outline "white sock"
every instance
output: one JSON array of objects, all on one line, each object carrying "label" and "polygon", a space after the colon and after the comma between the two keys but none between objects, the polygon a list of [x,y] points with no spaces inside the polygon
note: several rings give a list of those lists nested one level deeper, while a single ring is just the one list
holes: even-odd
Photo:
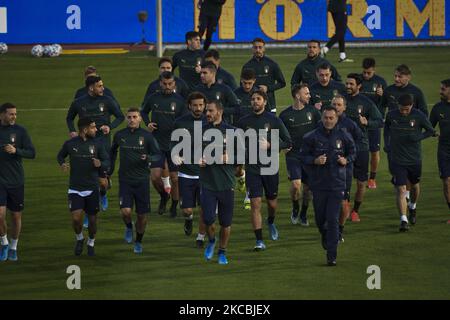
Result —
[{"label": "white sock", "polygon": [[401,221],[409,222],[408,221],[408,220],[406,215],[401,215]]},{"label": "white sock", "polygon": [[10,249],[15,250],[17,250],[18,239],[11,239],[11,242]]},{"label": "white sock", "polygon": [[406,191],[405,193],[405,197],[409,199],[410,197],[410,191]]},{"label": "white sock", "polygon": [[1,245],[7,245],[9,244],[6,233],[5,235],[0,238],[1,240]]},{"label": "white sock", "polygon": [[189,216],[185,217],[186,220],[193,220],[193,214],[192,214]]},{"label": "white sock", "polygon": [[344,52],[340,52],[339,56],[343,61],[346,57],[346,53]]},{"label": "white sock", "polygon": [[79,242],[79,240],[83,240],[84,238],[82,231],[80,234],[76,234],[76,238]]},{"label": "white sock", "polygon": [[322,48],[324,53],[326,54],[329,50],[330,49],[326,46],[325,46]]},{"label": "white sock", "polygon": [[164,188],[171,188],[170,179],[170,177],[163,177],[161,178],[163,182]]},{"label": "white sock", "polygon": [[94,245],[95,239],[88,238],[87,245],[93,247],[94,247]]},{"label": "white sock", "polygon": [[204,241],[205,237],[205,234],[198,233],[196,241],[197,240],[199,240]]},{"label": "white sock", "polygon": [[415,210],[416,208],[416,203],[414,203],[410,202],[409,205],[408,205],[411,210]]}]

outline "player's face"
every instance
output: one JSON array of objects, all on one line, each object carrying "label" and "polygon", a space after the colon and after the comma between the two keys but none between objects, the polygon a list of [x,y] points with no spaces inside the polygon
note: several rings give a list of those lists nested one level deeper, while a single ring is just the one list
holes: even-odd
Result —
[{"label": "player's face", "polygon": [[218,122],[221,118],[221,111],[219,111],[215,104],[211,103],[213,104],[207,104],[206,109],[206,117],[208,122],[210,123],[214,123]]},{"label": "player's face", "polygon": [[127,115],[127,119],[128,127],[134,129],[139,128],[140,123],[141,121],[141,117],[139,112],[136,112],[132,111],[134,112],[128,112]]},{"label": "player's face", "polygon": [[94,122],[90,124],[88,128],[84,129],[86,130],[86,136],[91,137],[89,138],[94,138],[96,135],[97,130],[95,122]]},{"label": "player's face", "polygon": [[352,78],[348,78],[347,77],[345,87],[346,85],[346,90],[347,94],[352,95],[358,94],[360,86],[358,85],[357,84],[356,80]]},{"label": "player's face", "polygon": [[196,50],[200,49],[201,44],[200,37],[198,36],[193,38],[189,40],[188,41],[188,47],[192,50]]},{"label": "player's face", "polygon": [[172,68],[173,70],[171,63],[167,62],[163,62],[159,67],[159,70],[160,74],[164,72],[172,72]]},{"label": "player's face", "polygon": [[174,79],[173,78],[171,79],[163,79],[160,81],[160,85],[164,94],[168,95],[174,92],[175,91],[176,83]]},{"label": "player's face", "polygon": [[206,63],[207,62],[211,62],[218,68],[220,65],[220,61],[213,58],[213,57],[209,57],[204,59]]},{"label": "player's face", "polygon": [[203,113],[205,109],[205,100],[202,98],[198,99],[194,99],[190,101],[189,107],[195,118],[200,118]]},{"label": "player's face", "polygon": [[96,96],[103,96],[104,90],[104,88],[103,81],[101,80],[97,82],[92,86],[92,91],[95,97]]},{"label": "player's face", "polygon": [[308,104],[310,100],[311,96],[310,93],[309,88],[305,87],[298,91],[296,95],[296,99],[302,103],[304,105]]},{"label": "player's face", "polygon": [[17,116],[17,112],[16,108],[8,108],[5,112],[0,115],[3,123],[9,125],[14,125],[16,121]]},{"label": "player's face", "polygon": [[339,116],[340,116],[345,112],[346,108],[345,103],[344,105],[344,100],[341,98],[334,98],[332,101],[332,106],[336,108],[338,115]]},{"label": "player's face", "polygon": [[265,47],[264,43],[260,42],[254,42],[252,47],[253,55],[257,58],[262,58],[264,55],[265,51]]},{"label": "player's face", "polygon": [[368,81],[369,80],[373,77],[375,73],[375,68],[373,67],[369,67],[371,68],[363,69],[362,75],[364,79],[364,80]]},{"label": "player's face", "polygon": [[319,69],[316,73],[316,75],[318,79],[320,84],[324,86],[328,85],[331,79],[331,73],[330,69]]},{"label": "player's face", "polygon": [[204,84],[208,85],[213,83],[215,79],[215,75],[217,75],[209,69],[207,68],[202,68],[201,71],[200,75],[201,81]]},{"label": "player's face", "polygon": [[320,51],[320,47],[318,43],[314,42],[311,42],[307,44],[307,55],[309,58],[313,58],[319,55]]},{"label": "player's face", "polygon": [[332,130],[336,125],[338,120],[338,116],[336,112],[332,110],[325,110],[322,114],[322,122],[324,126],[327,130]]},{"label": "player's face", "polygon": [[442,100],[446,101],[450,101],[450,86],[448,87],[444,86],[446,85],[441,84],[440,91],[440,96]]},{"label": "player's face", "polygon": [[265,101],[264,97],[256,93],[252,95],[251,99],[251,103],[253,110],[254,113],[259,114],[263,112],[265,108],[267,102]]},{"label": "player's face", "polygon": [[411,77],[409,76],[411,75],[406,75],[402,74],[397,71],[395,71],[394,76],[394,82],[395,86],[399,87],[403,87],[407,85],[408,85],[409,82]]},{"label": "player's face", "polygon": [[249,80],[241,80],[241,85],[244,91],[247,93],[251,91],[256,81],[256,79],[253,79]]},{"label": "player's face", "polygon": [[399,110],[402,116],[406,116],[405,117],[409,115],[411,111],[412,107],[412,105],[408,106],[399,106]]}]

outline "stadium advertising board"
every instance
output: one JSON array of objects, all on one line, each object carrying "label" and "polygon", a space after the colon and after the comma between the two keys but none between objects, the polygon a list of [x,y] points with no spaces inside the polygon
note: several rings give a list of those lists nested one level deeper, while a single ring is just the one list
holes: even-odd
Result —
[{"label": "stadium advertising board", "polygon": [[[136,15],[141,10],[148,10],[148,19],[145,24],[145,39],[152,42],[156,41],[155,0],[119,0],[115,1],[97,0],[93,1],[85,0],[37,0],[33,1],[17,0],[0,0],[0,41],[12,44],[45,42],[72,43],[98,43],[135,42],[142,39],[142,27]],[[216,42],[247,42],[256,37],[261,37],[269,41],[302,41],[310,39],[326,40],[333,32],[334,27],[330,15],[326,15],[326,0],[228,0],[224,7],[218,30],[213,39]],[[449,16],[450,1],[441,0],[348,0],[349,16],[349,30],[346,36],[348,41],[425,40],[438,40],[449,39],[450,27],[445,18]],[[184,32],[197,26],[198,10],[196,4],[198,0],[163,0],[163,37],[165,43],[184,42]]]}]

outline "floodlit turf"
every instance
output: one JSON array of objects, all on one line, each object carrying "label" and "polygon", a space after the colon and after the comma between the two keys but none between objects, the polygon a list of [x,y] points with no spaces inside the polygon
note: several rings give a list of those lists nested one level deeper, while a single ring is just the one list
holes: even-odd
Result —
[{"label": "floodlit turf", "polygon": [[[399,220],[385,157],[383,153],[378,178],[378,190],[368,190],[360,210],[361,222],[346,224],[345,242],[338,249],[338,268],[325,268],[325,253],[321,248],[319,234],[313,220],[312,205],[308,212],[311,224],[309,228],[291,225],[288,186],[283,155],[281,160],[279,209],[276,221],[280,234],[279,242],[269,241],[267,226],[263,229],[267,250],[259,253],[253,252],[254,241],[249,212],[242,209],[242,194],[237,195],[231,238],[228,250],[229,266],[217,265],[217,255],[210,263],[204,260],[202,251],[195,247],[195,222],[193,236],[185,237],[183,230],[183,220],[180,216],[175,219],[153,213],[149,216],[149,225],[143,241],[144,254],[136,257],[131,246],[123,240],[124,226],[119,215],[117,191],[118,183],[116,173],[110,196],[110,210],[100,213],[95,258],[88,258],[85,250],[80,258],[73,255],[74,239],[66,198],[68,176],[60,171],[55,156],[68,135],[65,120],[66,112],[75,92],[83,83],[83,68],[91,64],[96,66],[106,86],[112,89],[123,110],[130,106],[139,106],[149,82],[157,77],[157,59],[144,53],[132,53],[121,55],[62,56],[57,58],[33,58],[27,54],[10,53],[0,56],[0,103],[10,101],[18,105],[18,123],[27,126],[37,150],[37,159],[25,160],[26,182],[26,209],[23,216],[23,230],[19,243],[19,262],[0,262],[0,286],[3,299],[206,299],[450,299],[450,226],[445,223],[450,217],[438,175],[436,156],[437,140],[431,137],[423,143],[424,154],[422,192],[418,205],[418,222],[407,234],[398,233]],[[391,84],[394,67],[403,62],[413,69],[413,82],[424,90],[429,106],[438,101],[440,80],[450,77],[449,48],[443,48],[355,49],[349,51],[349,57],[355,59],[355,63],[337,64],[337,50],[333,49],[329,57],[343,76],[350,72],[359,72],[362,59],[368,56],[376,57],[379,73]],[[304,49],[268,50],[268,55],[279,62],[289,85],[277,93],[278,105],[287,106],[291,102],[289,81],[296,63],[305,56]],[[250,50],[221,51],[223,66],[238,78],[241,66],[250,58]],[[81,290],[68,290],[66,268],[77,264],[81,269]],[[381,267],[381,290],[368,290],[366,283],[369,276],[366,272],[370,264]],[[152,188],[152,208],[157,210],[158,198]]]}]

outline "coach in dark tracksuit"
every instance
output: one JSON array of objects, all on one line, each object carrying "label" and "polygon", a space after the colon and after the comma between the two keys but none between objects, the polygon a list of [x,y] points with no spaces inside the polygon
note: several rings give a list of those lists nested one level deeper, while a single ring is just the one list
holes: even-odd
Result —
[{"label": "coach in dark tracksuit", "polygon": [[222,11],[222,6],[225,4],[226,0],[201,0],[198,5],[200,9],[199,22],[199,32],[201,39],[206,31],[206,37],[203,48],[206,52],[207,51],[212,41],[212,37],[217,27]]},{"label": "coach in dark tracksuit", "polygon": [[[345,49],[345,35],[347,28],[348,17],[347,16],[347,0],[327,0],[327,10],[331,13],[332,17],[335,27],[335,33],[322,50],[322,55],[325,55],[332,47],[338,41],[340,57],[338,61],[341,62],[347,60]],[[349,63],[353,61],[348,60]]]},{"label": "coach in dark tracksuit", "polygon": [[355,144],[351,136],[337,125],[338,117],[336,109],[332,106],[324,108],[322,115],[322,121],[317,128],[304,136],[303,143],[300,153],[300,158],[304,165],[310,178],[310,188],[312,189],[316,223],[322,236],[322,246],[327,252],[327,266],[336,266],[338,238],[338,221],[341,204],[346,186],[346,165],[354,160],[356,153]]}]

